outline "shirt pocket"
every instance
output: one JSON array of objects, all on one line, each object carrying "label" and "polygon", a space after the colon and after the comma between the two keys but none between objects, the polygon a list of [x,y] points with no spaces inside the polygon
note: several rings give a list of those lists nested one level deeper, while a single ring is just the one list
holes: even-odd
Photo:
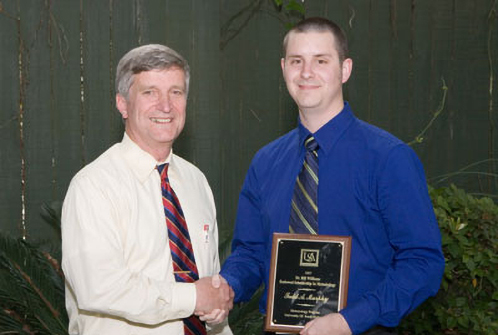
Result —
[{"label": "shirt pocket", "polygon": [[196,227],[195,231],[190,232],[196,263],[200,277],[210,276],[218,272],[215,266],[217,259],[218,252],[217,237],[214,233],[214,223],[207,221],[200,221]]}]

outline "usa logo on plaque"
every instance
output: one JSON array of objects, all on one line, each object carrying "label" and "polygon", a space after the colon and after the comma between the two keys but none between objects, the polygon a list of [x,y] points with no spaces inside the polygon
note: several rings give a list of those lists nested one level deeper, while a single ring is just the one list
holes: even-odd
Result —
[{"label": "usa logo on plaque", "polygon": [[319,265],[319,250],[307,249],[301,249],[301,256],[300,265],[306,267],[318,267]]}]

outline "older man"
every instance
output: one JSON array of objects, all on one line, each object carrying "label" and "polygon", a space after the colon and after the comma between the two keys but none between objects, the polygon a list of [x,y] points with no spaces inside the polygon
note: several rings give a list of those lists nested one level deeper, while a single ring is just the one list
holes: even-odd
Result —
[{"label": "older man", "polygon": [[[219,271],[217,223],[213,196],[206,178],[195,166],[173,153],[172,146],[184,127],[189,80],[189,68],[187,63],[176,51],[161,45],[146,45],[129,51],[119,62],[116,75],[117,107],[125,122],[125,133],[121,142],[111,147],[93,162],[81,170],[72,180],[64,202],[62,220],[63,256],[62,266],[66,277],[66,302],[70,321],[69,334],[207,334],[231,334],[228,324],[220,322],[227,314],[232,305],[232,298],[229,287],[225,284],[212,286],[217,280],[210,277]],[[211,312],[215,326],[206,325],[195,315],[204,315]]]}]

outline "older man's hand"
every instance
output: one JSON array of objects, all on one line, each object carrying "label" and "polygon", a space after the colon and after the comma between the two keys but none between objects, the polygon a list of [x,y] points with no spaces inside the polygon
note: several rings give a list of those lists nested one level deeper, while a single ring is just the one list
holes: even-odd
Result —
[{"label": "older man's hand", "polygon": [[194,313],[199,316],[202,320],[212,324],[216,324],[222,322],[227,317],[229,312],[233,307],[234,292],[223,277],[216,275],[215,276],[202,278],[195,283],[197,296],[196,305]]}]

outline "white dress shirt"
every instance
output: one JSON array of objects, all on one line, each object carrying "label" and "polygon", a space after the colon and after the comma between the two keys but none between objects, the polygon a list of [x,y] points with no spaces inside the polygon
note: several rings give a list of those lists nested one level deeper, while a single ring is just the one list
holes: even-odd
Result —
[{"label": "white dress shirt", "polygon": [[[174,278],[166,224],[161,195],[160,176],[155,167],[159,163],[150,155],[141,149],[125,134],[122,142],[114,145],[94,161],[78,172],[71,182],[64,202],[62,216],[62,265],[66,278],[66,305],[70,319],[69,333],[82,335],[183,334],[183,318],[190,316],[194,311],[196,300],[196,292],[194,283],[177,283]],[[215,204],[211,190],[205,177],[200,170],[190,163],[171,153],[166,161],[170,163],[168,173],[170,182],[180,202],[189,230],[196,262],[200,277],[210,276],[219,272],[218,239]],[[208,334],[232,334],[226,322],[209,330]]]}]

